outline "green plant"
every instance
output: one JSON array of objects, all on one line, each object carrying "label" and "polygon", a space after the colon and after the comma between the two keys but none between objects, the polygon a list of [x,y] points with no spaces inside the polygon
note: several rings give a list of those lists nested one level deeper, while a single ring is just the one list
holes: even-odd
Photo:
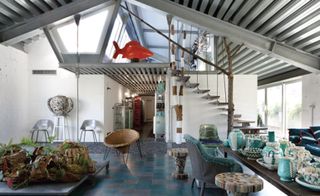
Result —
[{"label": "green plant", "polygon": [[21,140],[19,145],[22,146],[26,146],[37,147],[38,145],[29,138],[27,138],[23,137]]},{"label": "green plant", "polygon": [[49,143],[53,143],[54,139],[55,141],[56,136],[52,135],[54,136],[49,136],[48,139]]},{"label": "green plant", "polygon": [[11,138],[8,143],[9,144],[0,144],[0,157],[1,157],[8,154],[12,154],[22,149],[21,148],[20,146],[16,144],[12,144],[12,138]]}]

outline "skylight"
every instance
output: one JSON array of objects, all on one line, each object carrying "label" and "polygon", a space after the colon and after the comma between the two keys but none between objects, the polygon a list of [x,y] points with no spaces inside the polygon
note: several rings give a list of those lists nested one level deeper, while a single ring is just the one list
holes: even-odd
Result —
[{"label": "skylight", "polygon": [[118,15],[115,21],[113,29],[111,33],[110,40],[106,50],[106,54],[110,60],[111,58],[113,62],[121,63],[125,62],[129,62],[129,60],[127,59],[122,58],[122,57],[121,53],[117,58],[118,59],[112,59],[115,49],[112,43],[114,41],[116,41],[121,49],[122,48],[123,48],[127,42],[131,41],[131,40],[126,30],[126,24],[124,24],[120,16]]},{"label": "skylight", "polygon": [[[97,53],[99,42],[100,41],[106,19],[108,18],[110,13],[109,9],[101,11],[86,17],[81,18],[79,28],[79,53]],[[72,22],[58,28],[57,27],[57,31],[60,37],[65,49],[67,53],[76,53],[77,50],[76,45],[77,39],[76,41],[77,35],[77,27],[74,21]]]}]

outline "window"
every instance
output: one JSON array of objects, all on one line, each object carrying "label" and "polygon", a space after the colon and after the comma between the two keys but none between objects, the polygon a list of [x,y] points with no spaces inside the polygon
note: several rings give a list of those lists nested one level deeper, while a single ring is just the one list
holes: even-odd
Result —
[{"label": "window", "polygon": [[300,82],[296,82],[294,83],[286,84],[285,89],[285,98],[286,110],[285,114],[286,120],[286,129],[296,127],[301,127],[302,117],[301,118],[302,102],[302,83]]},{"label": "window", "polygon": [[260,89],[259,88],[257,97],[258,111],[258,119],[259,119],[257,123],[259,127],[260,126],[265,126],[266,124],[266,107],[265,98],[266,92],[265,94],[265,89]]},{"label": "window", "polygon": [[126,45],[125,44],[131,41],[131,40],[126,30],[126,24],[124,24],[120,16],[118,15],[115,21],[113,29],[110,36],[110,40],[105,53],[108,58],[113,60],[111,61],[113,62],[120,63],[129,62],[130,60],[124,58],[123,59],[121,53],[116,59],[112,59],[113,55],[115,51],[115,49],[112,43],[114,41],[116,41],[121,49],[122,48]]},{"label": "window", "polygon": [[267,125],[269,130],[274,130],[277,136],[282,136],[282,85],[278,85],[280,86],[276,86],[268,88],[267,89],[267,99],[268,103],[266,109],[267,107],[267,119],[268,123]]},{"label": "window", "polygon": [[296,81],[294,82],[289,82],[278,85],[268,87],[264,88],[258,90],[257,100],[258,114],[262,122],[261,126],[267,126],[269,130],[274,130],[278,138],[288,136],[287,131],[288,128],[301,127],[301,118],[302,96],[302,81]]}]

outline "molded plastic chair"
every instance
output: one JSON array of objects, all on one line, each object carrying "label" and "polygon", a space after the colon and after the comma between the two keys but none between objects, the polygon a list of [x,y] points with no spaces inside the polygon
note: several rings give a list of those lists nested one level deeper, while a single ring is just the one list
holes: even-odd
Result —
[{"label": "molded plastic chair", "polygon": [[201,186],[201,190],[200,195],[203,196],[206,183],[215,184],[215,175],[226,172],[243,172],[241,165],[231,159],[211,156],[205,149],[203,145],[200,142],[200,141],[185,133],[184,138],[186,141],[187,146],[191,162],[193,180],[192,183],[192,188],[196,178],[200,182]]},{"label": "molded plastic chair", "polygon": [[94,142],[97,142],[97,138],[95,132],[96,124],[96,120],[84,120],[80,128],[81,131],[80,136],[80,143],[82,140],[82,136],[84,132],[84,138],[83,142],[85,142],[86,138],[86,132],[90,132],[92,133]]},{"label": "molded plastic chair", "polygon": [[53,131],[54,124],[51,120],[47,119],[41,119],[36,122],[36,123],[33,127],[31,131],[31,140],[34,141],[33,136],[34,138],[34,134],[36,131],[36,138],[35,142],[39,142],[38,141],[39,132],[44,132],[45,140],[47,143],[48,141],[49,135],[49,131]]}]

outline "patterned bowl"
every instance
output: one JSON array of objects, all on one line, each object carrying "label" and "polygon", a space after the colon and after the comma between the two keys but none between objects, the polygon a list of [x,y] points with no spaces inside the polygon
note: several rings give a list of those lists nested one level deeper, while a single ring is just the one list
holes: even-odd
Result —
[{"label": "patterned bowl", "polygon": [[318,165],[313,165],[306,167],[303,168],[299,170],[299,172],[303,177],[306,182],[310,184],[320,186],[320,164],[316,164]]},{"label": "patterned bowl", "polygon": [[262,149],[260,148],[244,148],[246,149],[241,149],[239,150],[241,154],[245,156],[250,159],[256,159],[262,157]]}]

